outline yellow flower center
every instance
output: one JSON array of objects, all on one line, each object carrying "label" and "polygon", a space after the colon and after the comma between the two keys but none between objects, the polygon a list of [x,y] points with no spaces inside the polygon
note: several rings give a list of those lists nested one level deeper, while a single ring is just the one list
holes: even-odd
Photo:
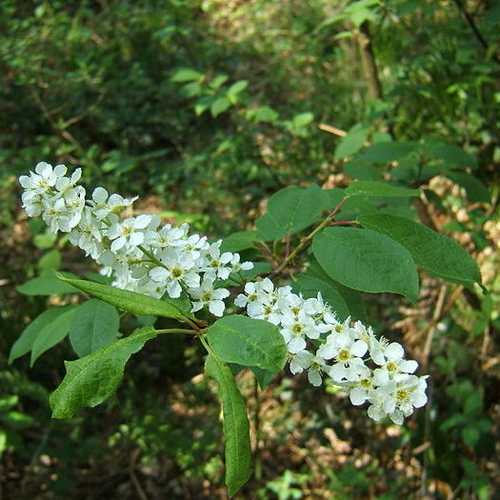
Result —
[{"label": "yellow flower center", "polygon": [[183,274],[183,273],[182,269],[178,268],[173,268],[171,272],[173,278],[180,278]]},{"label": "yellow flower center", "polygon": [[409,397],[409,391],[404,389],[399,389],[396,394],[396,399],[400,402],[406,401]]},{"label": "yellow flower center", "polygon": [[389,372],[393,372],[397,371],[398,368],[397,364],[391,361],[392,362],[387,363],[387,369]]},{"label": "yellow flower center", "polygon": [[360,381],[360,386],[367,389],[371,387],[372,384],[371,383],[370,379],[365,378]]},{"label": "yellow flower center", "polygon": [[344,361],[344,362],[350,359],[350,354],[348,350],[347,350],[344,349],[339,352],[338,358],[340,361]]}]

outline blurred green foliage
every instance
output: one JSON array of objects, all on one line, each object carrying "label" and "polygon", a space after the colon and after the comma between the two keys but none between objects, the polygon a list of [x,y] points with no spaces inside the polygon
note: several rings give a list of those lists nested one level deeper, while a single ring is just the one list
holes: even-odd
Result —
[{"label": "blurred green foliage", "polygon": [[[150,498],[222,498],[223,468],[220,460],[216,405],[196,376],[203,370],[201,352],[181,339],[148,350],[128,368],[135,374],[111,401],[71,423],[50,422],[46,396],[63,378],[62,360],[72,356],[69,344],[60,344],[31,371],[26,360],[7,366],[7,351],[23,329],[54,297],[21,297],[14,287],[39,274],[61,267],[82,273],[82,256],[67,247],[65,239],[53,239],[39,222],[20,218],[16,177],[41,160],[83,166],[85,183],[143,196],[165,216],[218,236],[253,226],[262,199],[291,184],[345,186],[345,179],[376,180],[387,178],[405,185],[425,187],[428,214],[479,258],[490,296],[467,289],[440,318],[432,337],[428,332],[439,287],[429,279],[419,309],[403,312],[391,300],[370,303],[367,313],[381,332],[406,316],[414,319],[406,331],[417,354],[432,348],[427,369],[432,377],[432,404],[398,433],[370,423],[336,396],[307,391],[286,378],[270,390],[279,410],[268,401],[263,416],[272,424],[262,439],[262,476],[249,484],[245,498],[418,498],[424,496],[490,499],[499,484],[494,444],[499,429],[498,396],[498,266],[498,187],[500,87],[500,7],[495,1],[369,0],[348,1],[252,0],[23,1],[3,0],[0,4],[0,229],[2,238],[0,284],[0,476],[8,498],[137,498],[145,488]],[[390,205],[383,209],[398,215],[414,214],[414,207]],[[341,138],[317,128],[321,123],[349,132]],[[442,174],[457,186],[431,184]],[[463,15],[469,12],[480,39]]]}]

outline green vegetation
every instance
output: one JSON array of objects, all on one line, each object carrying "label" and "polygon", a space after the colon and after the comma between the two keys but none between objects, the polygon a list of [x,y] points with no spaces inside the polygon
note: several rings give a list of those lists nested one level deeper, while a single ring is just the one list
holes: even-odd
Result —
[{"label": "green vegetation", "polygon": [[[285,499],[314,498],[493,498],[498,487],[500,279],[499,169],[500,155],[500,6],[489,0],[285,0],[26,1],[4,0],[0,5],[0,318],[0,497],[45,499],[68,498],[227,498]],[[98,185],[127,196],[140,196],[133,213],[152,213],[173,224],[187,223],[211,239],[225,238],[222,249],[256,262],[255,268],[228,276],[223,285],[241,290],[243,283],[267,275],[309,298],[320,292],[342,321],[349,316],[373,326],[377,334],[404,345],[409,357],[420,362],[419,375],[429,374],[429,403],[398,427],[388,421],[374,422],[334,384],[312,387],[304,375],[292,377],[284,365],[287,352],[278,327],[233,309],[217,322],[206,311],[193,313],[184,289],[180,298],[155,298],[109,286],[111,281],[69,241],[67,233],[50,234],[41,218],[28,218],[21,208],[19,178],[41,161],[81,168],[88,195]]]}]

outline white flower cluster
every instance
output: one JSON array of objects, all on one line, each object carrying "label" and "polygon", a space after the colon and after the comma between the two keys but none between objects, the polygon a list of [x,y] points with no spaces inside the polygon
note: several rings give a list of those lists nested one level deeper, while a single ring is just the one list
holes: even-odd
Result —
[{"label": "white flower cluster", "polygon": [[[41,216],[53,233],[68,233],[70,241],[103,266],[102,273],[113,277],[113,286],[157,297],[167,296],[178,299],[184,291],[190,298],[193,312],[206,308],[215,316],[222,317],[230,293],[220,282],[254,267],[250,262],[240,263],[240,254],[221,251],[222,240],[212,243],[198,234],[189,234],[189,225],[161,225],[160,217],[151,215],[123,218],[119,216],[138,198],[126,199],[116,193],[111,195],[102,187],[95,188],[87,201],[85,188],[77,184],[82,170],[78,169],[68,178],[65,165],[52,166],[42,161],[29,176],[21,176],[19,180],[24,190],[22,197],[23,206],[30,217]],[[400,344],[375,337],[371,328],[367,328],[360,322],[340,321],[319,293],[317,297],[306,299],[292,292],[291,286],[275,287],[271,280],[267,279],[246,283],[242,294],[237,295],[235,305],[245,309],[249,317],[266,320],[278,326],[287,346],[290,357],[290,370],[294,375],[306,370],[311,385],[320,386],[325,375],[347,390],[353,406],[369,402],[368,415],[376,421],[388,416],[397,424],[426,403],[426,378],[413,375],[417,367],[416,361],[404,359],[404,350]]]},{"label": "white flower cluster", "polygon": [[241,262],[239,254],[221,251],[221,240],[210,244],[206,237],[189,233],[189,225],[175,227],[169,224],[161,226],[160,216],[144,215],[122,219],[119,215],[138,198],[126,199],[117,194],[109,195],[104,188],[98,187],[92,192],[91,199],[87,200],[85,188],[77,184],[81,176],[81,169],[75,170],[71,177],[66,177],[67,169],[64,165],[52,166],[43,162],[36,165],[35,171],[28,176],[21,176],[19,180],[24,190],[22,197],[23,207],[30,217],[41,216],[53,233],[61,232],[68,233],[70,242],[79,247],[103,266],[102,273],[114,277],[113,286],[157,297],[167,294],[170,298],[179,298],[184,290],[192,300],[192,310],[197,311],[205,307],[216,316],[222,316],[225,308],[224,300],[230,295],[229,290],[218,286],[232,274],[254,268],[251,262]]},{"label": "white flower cluster", "polygon": [[235,305],[246,309],[248,316],[269,321],[278,326],[287,346],[290,357],[290,372],[297,374],[307,370],[308,380],[313,386],[321,386],[324,375],[347,391],[353,406],[369,402],[368,415],[377,422],[387,416],[396,424],[402,424],[404,418],[412,414],[414,410],[426,404],[426,378],[413,375],[418,366],[417,361],[404,359],[404,350],[398,342],[390,343],[383,338],[377,339],[372,330],[359,321],[353,322],[349,318],[341,322],[319,293],[317,297],[306,299],[292,292],[292,288],[288,286],[276,288],[270,279],[266,278],[261,281],[246,283],[243,293],[236,298]]}]

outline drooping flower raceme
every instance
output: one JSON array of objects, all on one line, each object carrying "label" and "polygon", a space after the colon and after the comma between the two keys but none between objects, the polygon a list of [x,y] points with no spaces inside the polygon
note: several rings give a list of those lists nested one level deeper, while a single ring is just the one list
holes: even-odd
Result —
[{"label": "drooping flower raceme", "polygon": [[137,199],[127,199],[117,194],[110,194],[102,187],[96,187],[87,201],[85,188],[77,184],[81,176],[81,170],[77,168],[71,177],[66,177],[67,169],[61,164],[54,168],[46,163],[39,163],[30,175],[20,177],[20,183],[24,190],[22,197],[23,206],[29,216],[41,216],[53,233],[61,232],[68,233],[70,242],[79,247],[102,266],[102,273],[113,278],[113,286],[157,297],[167,294],[171,298],[179,298],[184,290],[193,301],[193,312],[205,307],[216,316],[222,316],[225,309],[224,301],[231,293],[220,286],[231,274],[254,268],[251,262],[241,262],[238,254],[221,251],[221,240],[210,244],[206,237],[190,233],[187,223],[177,228],[169,224],[162,226],[159,216],[149,215],[121,218],[120,214]]},{"label": "drooping flower raceme", "polygon": [[314,298],[305,299],[294,293],[289,286],[276,288],[270,279],[266,278],[259,282],[247,283],[243,293],[236,298],[235,304],[245,309],[249,317],[267,320],[278,326],[287,346],[290,359],[290,370],[294,375],[306,371],[309,382],[315,386],[321,386],[325,377],[346,390],[353,406],[369,402],[368,415],[376,421],[388,416],[394,423],[401,424],[404,418],[426,403],[426,378],[413,375],[418,366],[415,360],[404,360],[404,349],[396,342],[390,343],[383,338],[377,339],[371,329],[359,321],[353,322],[348,318],[342,322],[324,301],[320,293]]},{"label": "drooping flower raceme", "polygon": [[[158,298],[167,295],[171,298],[178,298],[184,293],[191,301],[193,313],[205,308],[214,316],[221,317],[226,309],[225,300],[231,295],[223,281],[231,277],[240,282],[241,272],[254,268],[252,262],[241,262],[240,254],[221,251],[222,240],[210,243],[206,237],[189,233],[189,225],[162,225],[159,215],[144,215],[125,218],[119,217],[137,198],[127,199],[117,194],[110,194],[102,187],[97,187],[87,200],[85,187],[78,185],[82,170],[77,168],[69,178],[65,165],[52,166],[43,162],[36,165],[35,171],[18,179],[24,190],[22,197],[23,208],[30,217],[41,216],[53,233],[68,233],[69,240],[102,266],[101,274],[112,277],[112,285]],[[404,359],[404,350],[400,344],[376,338],[371,328],[358,321],[352,322],[350,318],[341,321],[319,293],[316,298],[305,299],[292,291],[290,286],[276,287],[269,278],[244,284],[243,292],[236,297],[234,306],[245,309],[248,317],[269,321],[278,327],[289,351],[289,368],[293,375],[306,371],[310,384],[320,387],[326,378],[346,390],[353,405],[369,404],[368,415],[376,421],[388,417],[397,424],[427,402],[426,378],[413,375],[417,368],[416,361]]]}]

